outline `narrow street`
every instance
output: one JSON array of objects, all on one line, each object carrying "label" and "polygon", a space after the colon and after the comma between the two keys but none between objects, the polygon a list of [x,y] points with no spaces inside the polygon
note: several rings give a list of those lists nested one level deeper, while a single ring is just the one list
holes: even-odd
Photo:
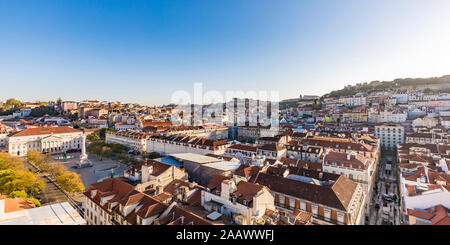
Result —
[{"label": "narrow street", "polygon": [[369,224],[372,225],[400,225],[399,204],[399,197],[396,172],[396,160],[392,152],[388,152],[382,151],[382,155],[381,155],[378,169],[378,173],[374,195],[371,201]]}]

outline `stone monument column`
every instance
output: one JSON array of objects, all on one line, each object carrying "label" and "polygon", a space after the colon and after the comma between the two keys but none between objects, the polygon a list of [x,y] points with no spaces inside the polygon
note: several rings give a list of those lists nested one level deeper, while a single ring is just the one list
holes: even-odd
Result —
[{"label": "stone monument column", "polygon": [[86,148],[86,136],[83,132],[82,138],[81,149],[82,147],[81,152],[80,160],[82,161],[87,159]]}]

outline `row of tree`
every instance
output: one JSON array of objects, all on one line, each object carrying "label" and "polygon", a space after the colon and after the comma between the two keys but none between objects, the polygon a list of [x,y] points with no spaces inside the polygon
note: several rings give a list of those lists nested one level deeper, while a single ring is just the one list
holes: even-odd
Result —
[{"label": "row of tree", "polygon": [[128,154],[129,148],[120,144],[107,144],[101,141],[95,141],[88,144],[87,150],[92,153],[100,157],[100,160],[103,160],[103,158],[110,158],[115,160],[119,160],[133,165],[138,163],[138,160],[132,155]]},{"label": "row of tree", "polygon": [[40,202],[33,197],[41,191],[45,188],[45,182],[36,174],[30,171],[26,168],[24,163],[22,159],[18,157],[12,156],[8,153],[0,153],[0,193],[12,198],[20,197],[21,198],[26,198],[31,201],[37,206],[40,206]]},{"label": "row of tree", "polygon": [[37,151],[33,150],[27,153],[27,160],[31,162],[37,166],[41,171],[41,172],[46,173],[53,177],[60,186],[66,191],[70,193],[76,193],[84,191],[84,186],[78,174],[74,172],[69,171],[64,165],[58,162],[52,162],[49,154],[42,154]]}]

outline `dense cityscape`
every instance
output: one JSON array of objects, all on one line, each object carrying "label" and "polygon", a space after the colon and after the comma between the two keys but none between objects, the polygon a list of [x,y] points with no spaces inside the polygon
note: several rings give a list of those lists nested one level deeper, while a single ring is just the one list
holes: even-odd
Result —
[{"label": "dense cityscape", "polygon": [[192,244],[251,242],[266,244],[355,242],[360,243],[430,243],[430,239],[447,237],[450,218],[450,0],[394,0],[187,0],[78,0],[66,1],[44,0],[0,0],[0,223],[2,238],[27,243],[123,244],[142,243]]},{"label": "dense cityscape", "polygon": [[[375,82],[354,85],[322,96],[301,95],[297,98],[280,101],[276,127],[271,119],[260,117],[257,123],[252,125],[248,115],[263,108],[263,101],[239,98],[227,103],[235,104],[234,111],[224,107],[224,115],[213,123],[204,117],[200,123],[193,120],[187,125],[176,125],[173,115],[181,112],[177,105],[154,106],[94,100],[74,101],[23,102],[16,99],[8,99],[0,103],[0,189],[1,193],[0,224],[161,225],[438,225],[449,225],[450,187],[450,148],[448,131],[450,127],[450,93],[442,92],[450,87],[448,76],[440,78],[445,81],[433,85],[428,81],[424,86],[393,82]],[[202,114],[206,114],[207,106],[200,106]],[[373,91],[361,92],[368,85]],[[244,124],[239,126],[238,120],[244,120]],[[383,89],[387,83],[391,89]],[[238,110],[237,104],[244,105]],[[346,91],[345,95],[335,96]]]}]

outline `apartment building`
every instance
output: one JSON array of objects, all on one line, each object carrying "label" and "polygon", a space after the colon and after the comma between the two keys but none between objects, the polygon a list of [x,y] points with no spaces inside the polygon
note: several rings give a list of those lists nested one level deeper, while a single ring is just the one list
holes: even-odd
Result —
[{"label": "apartment building", "polygon": [[377,163],[374,158],[366,157],[360,155],[355,152],[347,153],[337,152],[330,150],[324,154],[322,165],[322,170],[325,172],[342,175],[357,183],[361,184],[366,195],[365,212],[367,215],[369,211],[369,203],[372,196],[376,178]]},{"label": "apartment building", "polygon": [[9,133],[13,132],[13,129],[10,127],[3,124],[0,124],[0,147],[5,147],[7,145],[8,137],[7,137]]},{"label": "apartment building", "polygon": [[258,125],[260,126],[242,126],[238,127],[238,139],[241,140],[255,140],[261,137],[273,137],[279,133],[278,130],[273,129],[270,125],[266,126]]},{"label": "apartment building", "polygon": [[[322,180],[294,174],[287,177],[268,173],[263,171],[255,175],[257,176],[249,181],[268,187],[274,197],[276,209],[284,216],[293,214],[298,210],[304,211],[313,214],[312,222],[315,224],[324,224],[331,225],[335,224],[342,225],[350,225],[363,224],[364,220],[363,213],[365,200],[366,196],[361,185],[350,180],[343,176],[332,175],[335,178]],[[323,177],[324,172],[321,176],[318,172],[317,178]]]},{"label": "apartment building", "polygon": [[366,97],[364,96],[355,96],[351,97],[342,97],[339,99],[339,103],[341,103],[347,106],[359,106],[366,105]]},{"label": "apartment building", "polygon": [[143,153],[147,152],[147,140],[151,137],[152,133],[146,133],[135,131],[112,130],[108,130],[105,135],[105,143],[110,144],[120,144],[125,146],[139,153]]},{"label": "apartment building", "polygon": [[346,111],[342,112],[342,120],[340,121],[346,122],[359,123],[368,122],[368,114],[366,110],[362,110],[358,111]]},{"label": "apartment building", "polygon": [[407,224],[410,221],[408,217],[412,210],[425,210],[433,206],[442,205],[446,207],[450,207],[450,174],[434,171],[426,166],[420,166],[411,171],[406,171],[402,170],[400,180],[400,188],[402,217]]},{"label": "apartment building", "polygon": [[407,114],[409,114],[405,111],[395,110],[388,110],[378,111],[377,109],[371,108],[370,107],[368,114],[368,122],[373,123],[391,123],[389,122],[400,123],[405,122],[407,119]]},{"label": "apartment building", "polygon": [[356,139],[347,138],[327,137],[315,136],[311,138],[307,138],[297,143],[297,145],[300,144],[304,146],[311,146],[322,147],[324,152],[330,149],[339,152],[343,152],[348,153],[355,152],[363,156],[378,159],[379,151],[379,146],[377,141],[372,140]]},{"label": "apartment building", "polygon": [[286,147],[285,147],[280,144],[266,144],[259,147],[258,147],[257,151],[257,155],[260,156],[273,159],[277,159],[278,160],[286,156]]},{"label": "apartment building", "polygon": [[243,158],[246,159],[250,159],[254,157],[258,154],[258,148],[261,146],[255,145],[249,145],[238,144],[230,146],[226,149],[226,154],[229,155],[237,157],[239,159]]},{"label": "apartment building", "polygon": [[212,225],[212,223],[182,208],[175,202],[169,205],[161,202],[157,199],[143,192],[136,191],[131,184],[126,183],[127,180],[122,178],[106,179],[99,183],[91,184],[88,190],[84,193],[84,200],[83,205],[85,212],[85,218],[88,225]]},{"label": "apartment building", "polygon": [[224,154],[229,144],[222,140],[216,140],[205,138],[188,136],[184,135],[153,135],[148,138],[146,145],[147,145],[146,152],[159,152],[166,155],[170,154],[181,153],[193,153],[205,155],[206,154],[212,154],[219,155]]},{"label": "apartment building", "polygon": [[213,211],[229,217],[238,225],[253,225],[261,222],[261,220],[266,213],[266,210],[275,210],[274,202],[274,198],[267,187],[258,184],[242,181],[241,180],[237,186],[232,178],[221,175],[215,175],[208,184],[206,190],[202,190],[202,206],[207,210],[213,212]]},{"label": "apartment building", "polygon": [[114,129],[119,131],[123,130],[121,131],[127,131],[131,130],[132,131],[136,130],[136,128],[134,124],[128,124],[120,122],[116,122],[114,125]]},{"label": "apartment building", "polygon": [[63,101],[61,105],[62,110],[65,112],[69,112],[75,110],[79,109],[78,108],[78,103],[73,101]]},{"label": "apartment building", "polygon": [[403,126],[399,124],[393,123],[389,123],[385,124],[376,124],[375,127],[375,136],[379,138],[380,139],[381,147],[392,150],[397,148],[398,144],[403,144],[405,141],[405,131]]},{"label": "apartment building", "polygon": [[150,159],[147,160],[142,162],[137,165],[138,166],[133,166],[129,169],[125,171],[124,176],[125,177],[137,182],[135,189],[140,191],[144,191],[150,188],[156,189],[160,188],[164,188],[172,181],[176,179],[183,180],[188,180],[188,174],[184,170],[173,165],[163,163]]},{"label": "apartment building", "polygon": [[292,141],[287,145],[286,146],[287,152],[286,156],[292,158],[300,159],[306,161],[316,162],[320,161],[320,159],[324,151],[322,146],[308,145],[304,145],[296,141]]},{"label": "apartment building", "polygon": [[407,209],[407,217],[408,217],[407,221],[409,225],[450,225],[450,209],[442,205],[436,205],[426,209]]}]

